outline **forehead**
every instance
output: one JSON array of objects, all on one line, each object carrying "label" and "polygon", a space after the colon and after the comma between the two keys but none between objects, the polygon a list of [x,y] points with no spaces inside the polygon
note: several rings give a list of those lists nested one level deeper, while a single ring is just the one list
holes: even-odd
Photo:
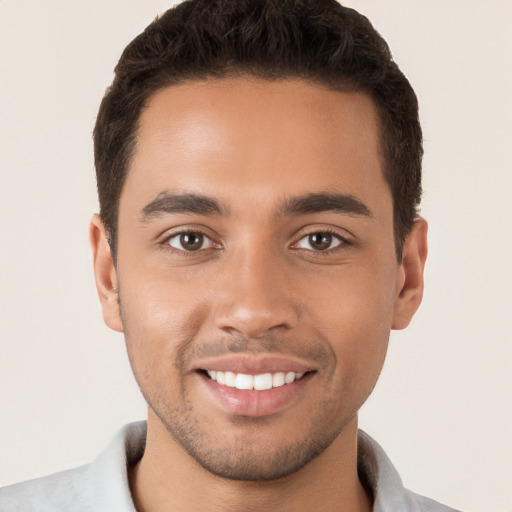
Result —
[{"label": "forehead", "polygon": [[334,191],[377,199],[379,195],[389,199],[389,190],[383,179],[376,110],[371,99],[363,93],[341,93],[299,80],[266,81],[254,78],[230,78],[216,81],[192,82],[162,89],[151,97],[141,115],[135,151],[121,199],[120,215],[124,204],[140,208],[164,191],[191,192],[217,196],[225,194],[227,201],[246,198],[261,201],[262,205],[286,196],[321,191]]}]

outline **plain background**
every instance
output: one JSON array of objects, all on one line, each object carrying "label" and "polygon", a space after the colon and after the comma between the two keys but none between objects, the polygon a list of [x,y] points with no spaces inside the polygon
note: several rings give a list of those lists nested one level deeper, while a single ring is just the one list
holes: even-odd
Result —
[{"label": "plain background", "polygon": [[[430,255],[426,272],[427,287],[423,305],[409,330],[393,333],[387,362],[376,390],[361,412],[361,426],[383,445],[410,489],[469,512],[512,511],[512,206],[512,2],[508,0],[349,0],[345,3],[368,15],[390,44],[396,59],[419,95],[425,138],[423,214],[430,222]],[[0,485],[30,478],[91,461],[123,423],[145,417],[145,406],[129,370],[122,337],[104,327],[94,287],[87,237],[88,218],[97,210],[91,136],[98,105],[123,47],[171,2],[160,0],[0,0]]]}]

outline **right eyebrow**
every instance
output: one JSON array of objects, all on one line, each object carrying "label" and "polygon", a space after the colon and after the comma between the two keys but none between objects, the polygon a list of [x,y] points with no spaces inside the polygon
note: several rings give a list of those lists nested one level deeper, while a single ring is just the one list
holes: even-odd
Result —
[{"label": "right eyebrow", "polygon": [[141,222],[146,223],[152,219],[158,217],[168,214],[185,213],[190,213],[209,216],[214,215],[222,215],[226,213],[226,208],[213,198],[207,196],[195,194],[171,194],[166,191],[161,193],[141,210],[141,214],[140,218]]}]

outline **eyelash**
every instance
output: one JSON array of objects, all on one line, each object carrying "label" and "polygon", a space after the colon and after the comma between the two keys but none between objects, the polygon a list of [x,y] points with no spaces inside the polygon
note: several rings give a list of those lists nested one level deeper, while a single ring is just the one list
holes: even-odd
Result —
[{"label": "eyelash", "polygon": [[[355,244],[345,237],[341,235],[336,231],[328,228],[324,228],[322,229],[314,230],[301,235],[298,241],[292,244],[292,248],[297,251],[304,251],[308,253],[312,253],[316,255],[323,256],[327,256],[331,255],[336,252],[340,252],[346,250],[350,246]],[[331,236],[335,239],[337,239],[340,243],[334,247],[325,250],[321,250],[315,251],[311,249],[305,249],[298,247],[293,247],[298,245],[300,241],[315,234],[326,234]]]},{"label": "eyelash", "polygon": [[[174,232],[167,235],[165,237],[159,244],[165,250],[182,257],[191,257],[199,255],[197,254],[202,254],[206,251],[216,250],[220,245],[213,240],[209,235],[199,228],[194,229],[187,229],[179,231]],[[204,249],[199,249],[195,251],[189,251],[175,248],[170,245],[170,240],[176,237],[188,234],[200,235],[211,242],[212,246]]]},{"label": "eyelash", "polygon": [[[159,244],[164,249],[182,257],[190,257],[202,254],[206,251],[217,250],[222,247],[221,244],[217,243],[207,234],[203,230],[199,229],[190,229],[174,232],[166,236]],[[327,256],[333,253],[345,250],[350,246],[355,244],[334,230],[327,228],[309,231],[301,235],[296,242],[291,245],[292,250],[301,251],[318,255]],[[188,234],[202,235],[211,242],[212,246],[204,249],[199,249],[196,251],[189,251],[175,248],[170,245],[170,240],[176,237]],[[316,234],[324,234],[329,235],[341,242],[334,247],[324,250],[305,249],[297,246],[302,240]]]}]

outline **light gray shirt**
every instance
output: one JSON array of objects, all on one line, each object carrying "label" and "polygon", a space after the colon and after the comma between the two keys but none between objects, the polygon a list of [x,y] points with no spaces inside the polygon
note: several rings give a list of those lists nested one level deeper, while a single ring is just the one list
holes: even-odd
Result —
[{"label": "light gray shirt", "polygon": [[[128,424],[119,431],[104,451],[90,464],[33,480],[16,484],[0,489],[0,512],[136,512],[131,496],[128,480],[127,467],[135,464],[142,456],[145,447],[146,431],[146,422]],[[405,489],[397,472],[380,446],[370,436],[359,430],[358,447],[358,461],[360,477],[374,494],[374,512],[455,512],[455,510]]]}]

